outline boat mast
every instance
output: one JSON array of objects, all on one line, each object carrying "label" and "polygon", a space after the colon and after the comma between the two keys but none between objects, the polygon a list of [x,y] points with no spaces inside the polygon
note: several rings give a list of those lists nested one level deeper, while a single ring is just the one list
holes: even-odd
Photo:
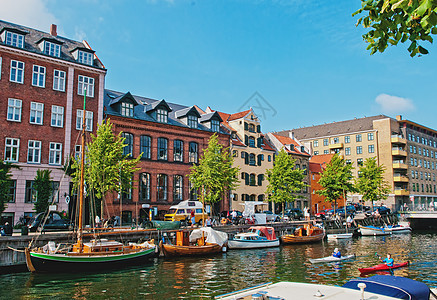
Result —
[{"label": "boat mast", "polygon": [[79,216],[78,235],[78,239],[77,243],[78,243],[79,252],[82,252],[83,248],[83,220],[84,186],[84,172],[85,150],[85,139],[86,117],[86,98],[87,90],[85,86],[84,93],[83,111],[82,118],[83,118],[82,123],[82,129],[81,152],[81,171],[80,175],[79,196]]}]

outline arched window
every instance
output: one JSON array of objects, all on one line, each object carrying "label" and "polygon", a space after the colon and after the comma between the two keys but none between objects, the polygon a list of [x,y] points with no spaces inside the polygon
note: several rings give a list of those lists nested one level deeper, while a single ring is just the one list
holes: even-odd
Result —
[{"label": "arched window", "polygon": [[249,157],[249,165],[255,166],[256,165],[255,154],[250,154]]},{"label": "arched window", "polygon": [[256,184],[256,175],[254,174],[250,174],[250,186],[255,186]]},{"label": "arched window", "polygon": [[181,175],[174,175],[173,184],[173,201],[182,201],[183,199],[183,176]]},{"label": "arched window", "polygon": [[165,174],[158,174],[157,177],[157,201],[166,201],[167,199],[167,188],[168,176]]},{"label": "arched window", "polygon": [[140,150],[142,154],[142,157],[140,158],[146,159],[150,159],[151,157],[151,138],[150,136],[142,135],[140,139]]},{"label": "arched window", "polygon": [[145,202],[150,201],[150,174],[148,173],[140,173],[139,184],[139,201],[141,202]]},{"label": "arched window", "polygon": [[158,151],[157,156],[158,160],[167,160],[168,144],[168,140],[165,138],[158,138]]}]

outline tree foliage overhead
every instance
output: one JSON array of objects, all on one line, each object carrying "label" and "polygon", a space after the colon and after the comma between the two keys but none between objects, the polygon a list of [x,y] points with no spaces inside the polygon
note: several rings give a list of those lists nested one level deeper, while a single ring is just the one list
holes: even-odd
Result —
[{"label": "tree foliage overhead", "polygon": [[352,174],[353,167],[352,164],[346,164],[345,160],[337,154],[335,154],[327,165],[325,169],[322,173],[318,182],[323,188],[323,189],[315,191],[317,194],[325,197],[325,201],[330,202],[335,202],[347,193],[355,191],[352,179],[353,175]]},{"label": "tree foliage overhead", "polygon": [[37,174],[34,180],[33,188],[35,189],[36,193],[36,201],[34,204],[34,208],[37,213],[44,212],[48,211],[49,201],[52,195],[52,181],[50,176],[51,174],[51,170],[41,170],[37,169]]},{"label": "tree foliage overhead", "polygon": [[[113,125],[108,118],[106,122],[99,125],[97,131],[96,135],[91,134],[91,142],[87,143],[85,154],[85,180],[88,190],[93,190],[97,198],[104,200],[107,192],[115,191],[120,192],[120,188],[123,190],[131,188],[132,182],[132,176],[134,172],[138,171],[137,165],[141,155],[136,158],[131,158],[127,155],[123,155],[123,148],[127,145],[123,144],[125,139],[121,136],[121,131],[117,136],[113,132]],[[80,179],[80,159],[74,159],[72,169],[73,170],[72,179],[77,189]]]},{"label": "tree foliage overhead", "polygon": [[357,20],[357,26],[362,23],[365,28],[370,28],[369,32],[363,35],[363,39],[369,44],[367,48],[373,54],[378,51],[383,53],[389,45],[397,45],[399,42],[404,43],[408,41],[410,42],[408,49],[412,57],[418,54],[428,54],[428,50],[421,46],[421,43],[425,41],[432,43],[433,41],[432,35],[437,34],[437,1],[433,0],[362,0],[362,8],[355,12],[353,16],[363,13],[367,15]]},{"label": "tree foliage overhead", "polygon": [[6,208],[6,204],[10,199],[10,191],[12,174],[10,174],[11,169],[14,168],[19,169],[19,167],[14,165],[10,162],[6,162],[0,159],[0,216]]},{"label": "tree foliage overhead", "polygon": [[233,167],[233,158],[228,148],[224,148],[224,146],[218,143],[218,138],[216,133],[210,137],[208,144],[208,148],[204,150],[198,165],[192,165],[189,177],[190,180],[194,189],[200,189],[200,191],[203,195],[205,203],[215,203],[221,200],[226,192],[235,189],[238,181],[237,176],[239,171],[239,167]]},{"label": "tree foliage overhead", "polygon": [[285,203],[295,201],[297,197],[296,193],[300,192],[305,187],[305,183],[303,182],[304,176],[304,170],[299,169],[295,169],[295,162],[282,148],[275,159],[273,168],[266,171],[268,183],[267,190],[269,194],[269,199],[276,203],[282,203],[282,210],[284,214],[284,207]]},{"label": "tree foliage overhead", "polygon": [[366,159],[363,165],[359,168],[359,172],[360,176],[356,180],[356,188],[359,193],[363,195],[362,199],[366,201],[372,201],[372,210],[374,201],[385,199],[389,196],[390,190],[388,183],[384,180],[384,176],[385,168],[383,165],[378,166],[377,162],[375,157]]}]

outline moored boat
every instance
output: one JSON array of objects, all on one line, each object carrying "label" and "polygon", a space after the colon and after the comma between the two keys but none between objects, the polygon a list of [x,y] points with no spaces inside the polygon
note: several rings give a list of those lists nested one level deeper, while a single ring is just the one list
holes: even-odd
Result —
[{"label": "moored boat", "polygon": [[390,235],[391,233],[391,232],[384,229],[384,227],[368,226],[363,226],[359,225],[359,232],[360,232],[362,236],[377,236]]},{"label": "moored boat", "polygon": [[181,230],[176,233],[176,244],[164,243],[162,240],[159,245],[162,252],[166,257],[177,256],[198,256],[214,254],[221,252],[223,250],[228,238],[226,233],[215,230],[209,227],[204,227],[202,228],[193,230],[191,233],[187,230]]},{"label": "moored boat", "polygon": [[259,226],[253,226],[245,233],[239,233],[234,236],[234,238],[229,240],[228,243],[229,249],[247,249],[256,248],[277,247],[280,243],[278,238],[276,238],[275,232],[273,227]]},{"label": "moored boat", "polygon": [[361,274],[368,274],[380,271],[388,271],[394,269],[400,268],[401,267],[405,267],[409,265],[409,261],[401,263],[393,264],[393,266],[391,267],[387,266],[385,263],[376,265],[371,267],[364,268],[360,268],[357,270],[359,270]]},{"label": "moored boat", "polygon": [[409,226],[407,226],[398,224],[396,225],[388,225],[384,227],[384,230],[392,233],[393,234],[401,234],[410,233],[412,232],[412,228]]},{"label": "moored boat", "polygon": [[313,225],[309,223],[296,229],[293,234],[286,234],[281,236],[281,241],[285,244],[308,243],[318,242],[322,241],[325,235],[325,231],[321,228]]},{"label": "moored boat", "polygon": [[339,257],[335,257],[331,255],[331,256],[321,258],[313,259],[309,259],[310,262],[314,264],[317,263],[335,262],[341,261],[349,259],[355,258],[355,257],[354,253],[353,255],[348,255]]},{"label": "moored boat", "polygon": [[327,238],[328,240],[333,239],[351,239],[353,237],[353,233],[341,233],[337,234],[327,234]]}]

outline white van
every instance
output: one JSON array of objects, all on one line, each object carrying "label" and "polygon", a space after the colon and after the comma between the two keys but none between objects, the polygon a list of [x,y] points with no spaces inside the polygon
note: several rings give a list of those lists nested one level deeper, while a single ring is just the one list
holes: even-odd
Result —
[{"label": "white van", "polygon": [[191,213],[194,209],[195,215],[195,219],[196,223],[200,223],[202,216],[205,220],[209,217],[204,211],[202,203],[198,201],[185,200],[176,205],[170,207],[169,211],[164,217],[164,221],[179,221],[190,220]]}]

